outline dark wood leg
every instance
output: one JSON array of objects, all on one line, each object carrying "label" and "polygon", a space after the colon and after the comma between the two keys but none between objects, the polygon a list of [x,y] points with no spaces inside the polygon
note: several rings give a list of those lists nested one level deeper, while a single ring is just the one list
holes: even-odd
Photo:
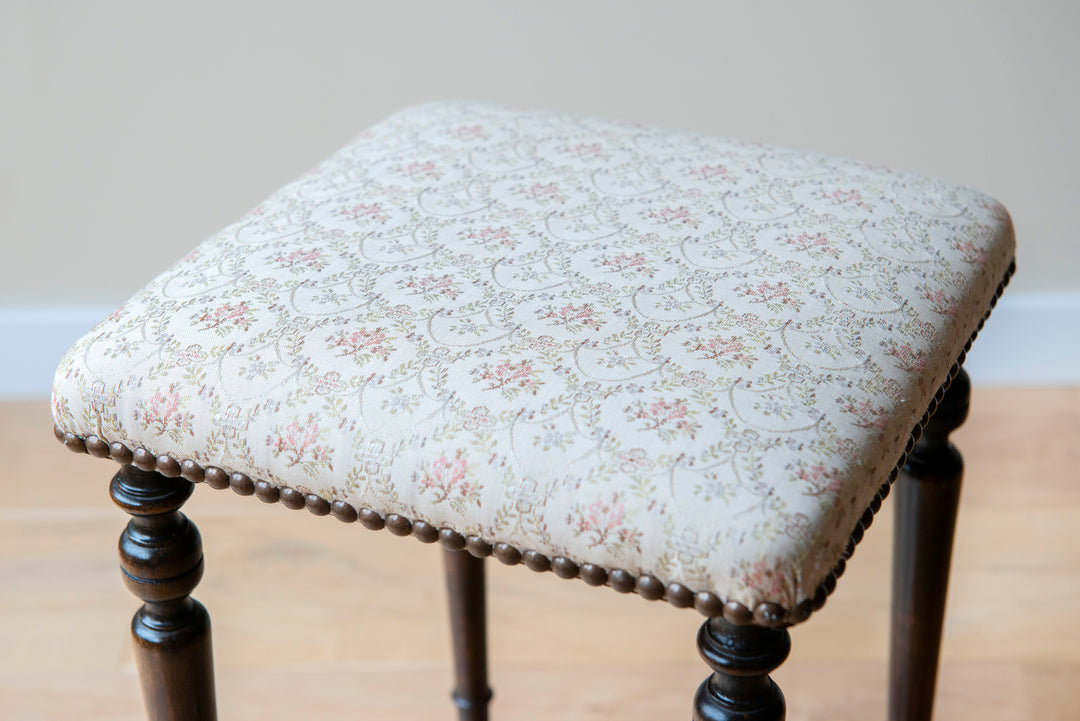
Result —
[{"label": "dark wood leg", "polygon": [[790,649],[790,638],[786,629],[774,629],[750,625],[738,626],[718,617],[709,619],[701,627],[697,640],[700,653],[714,673],[699,686],[693,702],[693,721],[784,721],[786,710],[783,694],[768,675],[786,659]]},{"label": "dark wood leg", "polygon": [[456,682],[452,697],[459,711],[460,721],[488,721],[488,704],[493,696],[487,680],[485,587],[483,559],[475,557],[464,550],[448,550],[444,551]]},{"label": "dark wood leg", "polygon": [[209,617],[204,607],[188,595],[201,579],[203,568],[201,538],[195,526],[178,510],[192,493],[192,484],[182,478],[171,478],[131,466],[124,466],[113,479],[110,488],[113,500],[133,517],[120,538],[119,547],[123,579],[129,590],[145,602],[132,620],[135,657],[148,717],[152,721],[214,721],[216,716]]},{"label": "dark wood leg", "polygon": [[897,481],[895,507],[896,514],[893,576],[889,703],[889,721],[929,721],[932,712],[955,524],[960,493],[963,464],[961,456],[947,437],[967,419],[971,383],[962,369],[952,383],[909,457],[905,471]]}]

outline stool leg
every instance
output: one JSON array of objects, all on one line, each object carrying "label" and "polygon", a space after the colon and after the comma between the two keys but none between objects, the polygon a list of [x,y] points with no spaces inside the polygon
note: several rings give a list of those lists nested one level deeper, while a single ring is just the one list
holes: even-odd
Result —
[{"label": "stool leg", "polygon": [[768,675],[786,659],[790,649],[790,638],[786,629],[775,629],[749,625],[737,626],[717,616],[705,622],[700,629],[697,641],[700,653],[714,673],[701,684],[694,698],[693,707],[693,721],[784,721],[786,710],[783,694]]},{"label": "stool leg", "polygon": [[172,478],[131,466],[123,466],[113,479],[110,488],[112,499],[133,517],[120,538],[119,547],[123,579],[129,590],[145,602],[131,621],[135,656],[148,718],[152,721],[214,721],[216,717],[209,617],[204,607],[188,595],[200,580],[203,570],[201,539],[197,528],[178,510],[192,493],[192,484],[182,478]]},{"label": "stool leg", "polygon": [[896,487],[890,664],[889,721],[929,721],[932,712],[955,524],[960,493],[963,464],[962,457],[947,437],[966,420],[970,396],[970,382],[965,372],[960,370],[914,448]]},{"label": "stool leg", "polygon": [[483,559],[475,557],[464,550],[447,550],[444,557],[445,561],[456,682],[452,697],[459,711],[459,721],[488,721],[488,704],[493,695],[487,681],[486,619],[484,571]]}]

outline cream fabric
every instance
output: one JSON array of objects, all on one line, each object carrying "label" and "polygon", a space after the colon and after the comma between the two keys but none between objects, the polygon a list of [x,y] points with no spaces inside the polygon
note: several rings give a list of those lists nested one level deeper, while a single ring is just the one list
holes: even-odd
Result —
[{"label": "cream fabric", "polygon": [[751,143],[587,118],[472,104],[431,104],[395,114],[191,252],[73,346],[57,371],[53,411],[60,428],[198,462],[542,553],[658,577],[753,607],[766,600],[790,608],[810,597],[840,557],[853,528],[900,455],[918,419],[986,310],[1014,255],[1009,215],[995,201],[970,189],[866,164]]}]

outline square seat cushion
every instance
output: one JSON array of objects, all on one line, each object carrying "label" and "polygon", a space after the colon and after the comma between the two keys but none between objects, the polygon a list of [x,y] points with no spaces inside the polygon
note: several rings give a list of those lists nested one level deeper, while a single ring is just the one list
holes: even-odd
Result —
[{"label": "square seat cushion", "polygon": [[716,614],[718,608],[775,622],[801,621],[822,598],[881,499],[913,435],[1011,273],[1014,245],[1011,221],[999,203],[969,188],[854,161],[753,143],[575,116],[466,103],[436,103],[394,114],[188,254],[75,344],[58,367],[52,403],[58,434],[77,449],[219,485],[335,515],[446,543],[569,576]]}]

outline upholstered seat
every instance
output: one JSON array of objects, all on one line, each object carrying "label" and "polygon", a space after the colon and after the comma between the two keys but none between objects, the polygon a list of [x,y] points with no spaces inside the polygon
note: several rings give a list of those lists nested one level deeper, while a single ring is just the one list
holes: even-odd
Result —
[{"label": "upholstered seat", "polygon": [[706,616],[697,643],[712,672],[692,702],[696,721],[782,720],[785,701],[767,674],[784,660],[791,643],[785,627],[805,620],[826,598],[902,467],[897,503],[889,719],[927,721],[931,713],[962,460],[948,437],[967,415],[969,384],[959,364],[1013,269],[1014,235],[1005,209],[979,192],[920,176],[809,153],[600,120],[471,104],[433,104],[395,114],[197,248],[75,344],[57,370],[53,401],[57,435],[69,449],[120,462],[109,492],[132,517],[119,542],[124,582],[144,603],[131,623],[144,695],[152,719],[215,719],[209,615],[190,595],[204,571],[199,531],[179,510],[196,482],[445,546],[460,719],[487,721],[483,556],[698,610]]},{"label": "upholstered seat", "polygon": [[471,104],[432,104],[395,114],[188,254],[77,343],[57,370],[53,407],[59,435],[92,453],[295,506],[448,544],[617,588],[715,614],[721,609],[771,625],[802,620],[819,603],[879,504],[924,418],[1007,279],[1013,258],[1012,225],[1001,205],[970,189],[857,162],[756,144],[592,119]]}]

